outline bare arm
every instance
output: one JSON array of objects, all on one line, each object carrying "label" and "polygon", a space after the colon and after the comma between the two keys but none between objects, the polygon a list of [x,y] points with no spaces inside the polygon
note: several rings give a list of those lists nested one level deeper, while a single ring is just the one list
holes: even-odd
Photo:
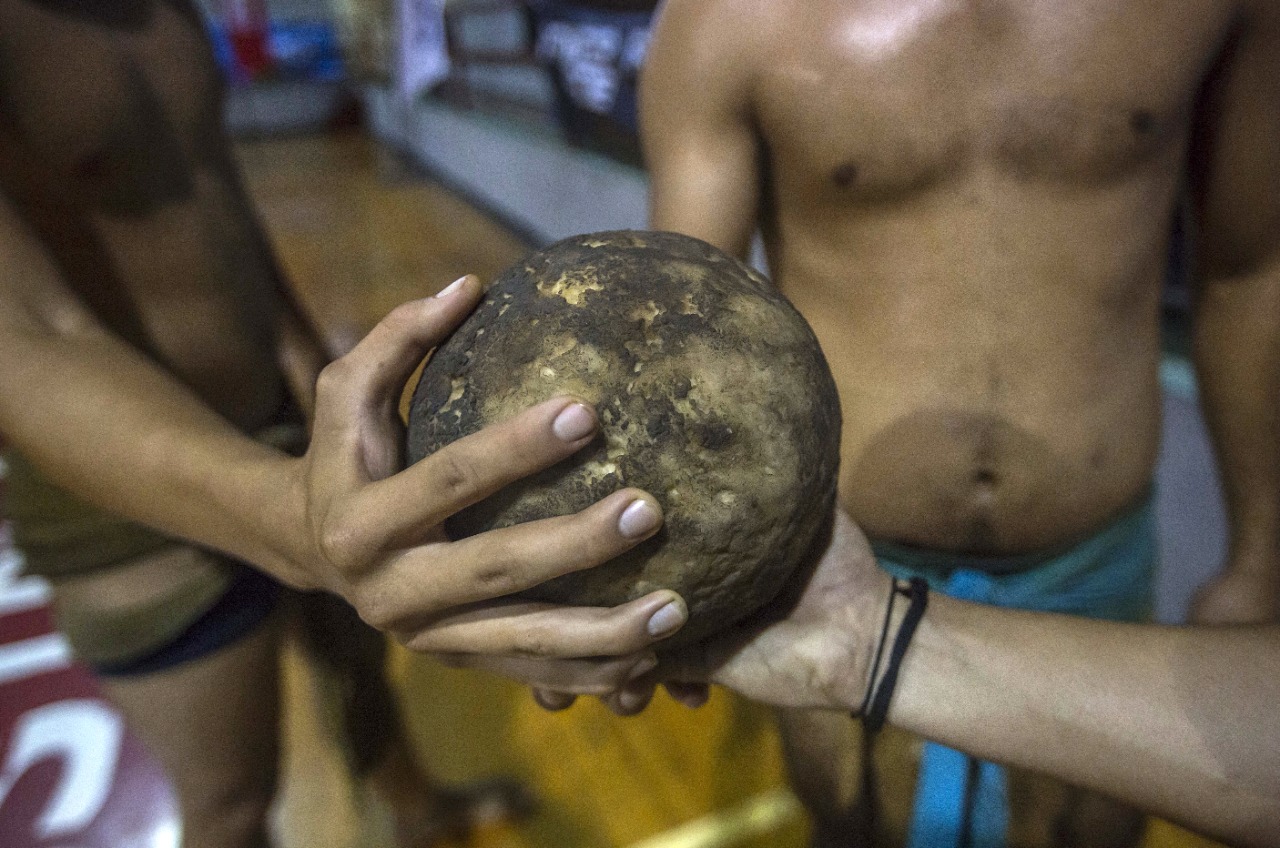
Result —
[{"label": "bare arm", "polygon": [[596,423],[590,410],[566,398],[539,405],[510,421],[460,441],[401,471],[397,400],[409,372],[472,308],[482,292],[478,281],[468,276],[448,295],[404,304],[380,323],[351,353],[325,368],[318,384],[314,437],[305,457],[291,458],[242,435],[171,376],[113,334],[66,288],[40,244],[0,194],[0,351],[0,431],[55,482],[105,508],[167,532],[233,554],[296,586],[327,588],[347,598],[367,620],[418,650],[616,657],[590,665],[588,678],[616,681],[657,636],[648,632],[648,620],[667,603],[682,604],[672,592],[658,592],[612,610],[504,602],[476,605],[554,576],[608,560],[657,530],[621,520],[625,510],[637,500],[659,511],[645,493],[624,489],[581,513],[449,543],[441,527],[444,518],[507,484],[570,455],[592,439]]},{"label": "bare arm", "polygon": [[[1221,628],[1179,628],[1114,623],[980,606],[933,594],[903,663],[888,718],[896,725],[983,758],[1043,772],[1110,795],[1234,844],[1269,846],[1280,840],[1280,700],[1280,625]],[[760,701],[784,706],[857,711],[865,698],[871,657],[879,636],[890,585],[860,532],[843,513],[837,515],[831,543],[796,604],[773,620],[742,629],[698,655],[676,658],[667,674],[682,680],[713,680]],[[906,609],[899,602],[894,617],[899,624]]]},{"label": "bare arm", "polygon": [[[55,267],[9,203],[0,195],[0,332],[4,349],[23,353],[0,361],[0,429],[55,482],[101,505],[184,536],[195,537],[259,563],[274,559],[273,545],[255,533],[244,533],[247,518],[236,514],[244,501],[236,495],[272,476],[252,473],[281,460],[275,453],[247,439],[154,364],[112,333],[62,284]],[[279,493],[261,492],[269,501],[283,501]]]},{"label": "bare arm", "polygon": [[1209,84],[1193,158],[1193,186],[1199,234],[1199,266],[1193,351],[1202,389],[1202,401],[1218,455],[1231,519],[1230,554],[1226,573],[1200,595],[1196,619],[1207,622],[1280,621],[1280,10],[1269,0],[1245,15]]},{"label": "bare arm", "polygon": [[759,149],[751,121],[749,97],[750,40],[743,16],[730,14],[724,1],[670,0],[662,9],[641,75],[639,97],[642,148],[650,177],[650,226],[698,237],[740,258],[745,258],[755,229],[760,187]]},{"label": "bare arm", "polygon": [[890,720],[901,727],[985,758],[1040,771],[1107,794],[1232,844],[1275,845],[1280,838],[1280,737],[1280,627],[1178,628],[1122,624],[980,607],[939,596],[930,598],[930,608],[905,661]]}]

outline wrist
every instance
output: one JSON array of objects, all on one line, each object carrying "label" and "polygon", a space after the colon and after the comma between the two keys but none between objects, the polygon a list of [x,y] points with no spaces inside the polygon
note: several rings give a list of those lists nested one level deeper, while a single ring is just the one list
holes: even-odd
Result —
[{"label": "wrist", "polygon": [[[907,581],[892,580],[884,625],[875,652],[870,672],[867,676],[867,688],[859,714],[869,738],[878,733],[886,721],[902,666],[915,634],[927,610],[929,591],[928,583],[923,578],[913,578]],[[899,599],[906,605],[899,613]]]},{"label": "wrist", "polygon": [[[893,593],[894,581],[890,576],[877,568],[875,577],[857,596],[857,601],[849,606],[842,635],[843,653],[838,674],[834,676],[835,684],[832,700],[835,706],[854,715],[859,714],[867,700],[871,687],[876,655],[882,651],[882,637],[891,642],[906,612],[906,604],[899,599],[890,607],[890,598]],[[884,643],[882,656],[887,653],[888,645]],[[876,675],[883,674],[883,661]]]},{"label": "wrist", "polygon": [[306,590],[332,588],[317,576],[315,566],[322,558],[313,529],[312,506],[308,482],[312,470],[308,457],[278,456],[271,465],[263,467],[264,516],[259,537],[264,553],[263,567],[293,587]]},{"label": "wrist", "polygon": [[258,450],[227,475],[238,480],[234,500],[226,506],[232,514],[232,537],[224,549],[297,589],[321,588],[305,565],[314,561],[314,545],[308,534],[306,479],[308,471],[305,457],[293,457],[263,445],[257,445]]},{"label": "wrist", "polygon": [[989,621],[991,609],[951,598],[941,593],[931,593],[928,611],[920,621],[911,646],[903,660],[895,695],[888,714],[888,723],[936,741],[953,724],[971,721],[965,691],[978,671],[973,659],[991,637],[984,624]]}]

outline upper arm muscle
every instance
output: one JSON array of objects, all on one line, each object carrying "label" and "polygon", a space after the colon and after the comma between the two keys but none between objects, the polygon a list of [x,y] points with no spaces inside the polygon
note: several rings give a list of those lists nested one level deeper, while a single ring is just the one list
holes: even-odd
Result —
[{"label": "upper arm muscle", "polygon": [[1192,159],[1192,179],[1200,232],[1200,259],[1207,278],[1229,277],[1248,272],[1266,262],[1280,261],[1280,7],[1267,0],[1243,17],[1206,86]]},{"label": "upper arm muscle", "polygon": [[758,147],[750,116],[749,88],[751,47],[747,42],[747,15],[730,15],[725,8],[733,4],[719,0],[672,0],[663,7],[641,78],[640,102],[641,136],[651,180],[650,221],[655,228],[682,232],[705,240],[736,255],[745,256],[754,230],[759,194]]}]

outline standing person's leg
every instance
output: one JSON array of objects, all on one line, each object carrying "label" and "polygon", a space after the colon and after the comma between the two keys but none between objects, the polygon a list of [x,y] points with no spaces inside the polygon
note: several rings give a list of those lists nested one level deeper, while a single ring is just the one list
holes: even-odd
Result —
[{"label": "standing person's leg", "polygon": [[439,785],[416,754],[393,690],[386,675],[387,637],[365,624],[347,603],[325,592],[296,593],[297,622],[302,643],[337,698],[341,726],[334,729],[354,778],[364,781],[391,809],[400,848],[425,848],[445,838],[463,837],[477,825],[518,817],[530,811],[530,797],[515,780],[493,780],[458,788]]},{"label": "standing person's leg", "polygon": [[[191,548],[175,546],[108,571],[55,584],[55,610],[73,642],[94,663],[106,694],[118,705],[130,726],[166,770],[173,783],[181,811],[184,848],[267,848],[267,812],[276,793],[279,757],[280,616],[273,611],[279,588],[259,574]],[[230,567],[232,581],[212,604],[179,627],[180,632],[160,645],[132,646],[128,655],[110,650],[122,634],[164,633],[174,628],[174,614],[187,615],[190,599],[204,593],[197,585],[214,581]]]},{"label": "standing person's leg", "polygon": [[844,713],[813,710],[781,709],[775,711],[783,745],[783,752],[792,788],[811,816],[814,830],[812,848],[870,848],[874,843],[867,812],[858,804],[861,787],[862,737],[860,724]]},{"label": "standing person's leg", "polygon": [[266,819],[277,788],[279,749],[278,649],[280,627],[266,622],[252,635],[212,655],[162,672],[142,676],[104,678],[104,689],[171,776],[180,804],[185,848],[265,848],[270,845]]}]

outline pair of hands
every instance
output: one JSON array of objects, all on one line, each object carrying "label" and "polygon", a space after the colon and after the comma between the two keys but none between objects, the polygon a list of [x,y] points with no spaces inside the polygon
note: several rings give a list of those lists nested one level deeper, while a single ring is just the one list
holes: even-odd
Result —
[{"label": "pair of hands", "polygon": [[606,695],[656,664],[651,645],[676,631],[688,617],[683,600],[673,591],[658,591],[612,609],[563,607],[505,597],[554,577],[603,563],[653,535],[662,523],[661,509],[651,495],[633,488],[619,491],[577,514],[521,525],[451,542],[442,528],[446,518],[517,480],[565,459],[593,440],[598,426],[592,409],[570,398],[557,398],[450,445],[407,469],[403,463],[404,433],[398,410],[403,387],[420,360],[469,314],[483,293],[479,280],[468,275],[433,298],[406,303],[392,312],[346,355],[325,366],[317,382],[312,440],[303,458],[283,460],[288,523],[270,571],[294,587],[327,589],[349,601],[365,621],[416,651],[446,655],[461,665],[478,655],[503,659],[502,672],[521,681],[572,687],[581,693]]},{"label": "pair of hands", "polygon": [[469,275],[435,297],[399,306],[348,353],[324,368],[318,380],[312,441],[305,457],[288,460],[290,523],[301,530],[286,541],[274,573],[297,587],[326,589],[346,598],[366,621],[416,651],[434,653],[452,665],[485,669],[533,685],[539,701],[549,708],[565,707],[578,695],[598,695],[619,714],[640,711],[660,683],[689,706],[705,701],[707,682],[722,683],[758,700],[782,705],[846,708],[850,698],[861,698],[871,642],[861,633],[878,626],[889,580],[876,566],[862,533],[842,514],[836,515],[825,552],[815,551],[810,578],[795,595],[712,643],[659,658],[654,649],[688,619],[684,602],[674,591],[659,591],[615,608],[568,607],[511,599],[509,595],[562,574],[602,564],[653,535],[662,523],[661,508],[650,494],[632,488],[617,492],[579,513],[511,527],[451,543],[443,530],[444,519],[515,481],[571,456],[594,439],[598,425],[591,408],[570,398],[554,399],[442,449],[409,468],[403,468],[403,428],[398,413],[402,389],[416,365],[468,315],[483,294],[480,282]]},{"label": "pair of hands", "polygon": [[[626,714],[642,710],[659,683],[689,706],[703,702],[708,682],[720,683],[758,700],[782,706],[846,708],[859,703],[888,585],[858,528],[837,511],[828,547],[814,558],[811,575],[786,602],[706,645],[659,658],[653,649],[688,618],[682,599],[666,590],[611,609],[566,607],[515,600],[505,596],[565,573],[602,564],[652,535],[661,524],[661,509],[650,494],[627,488],[578,513],[448,542],[442,527],[444,519],[521,478],[570,456],[593,440],[598,425],[590,408],[569,398],[554,399],[443,449],[410,468],[403,469],[403,431],[397,412],[402,388],[415,366],[463,320],[483,294],[479,281],[468,276],[435,297],[398,307],[349,353],[325,368],[318,382],[313,440],[306,456],[288,462],[290,525],[300,529],[282,543],[274,573],[298,587],[327,589],[347,599],[368,623],[393,635],[412,650],[435,653],[454,665],[488,669],[534,686],[539,702],[551,709],[568,706],[576,695],[601,695],[613,710]],[[1269,569],[1232,568],[1199,594],[1193,617],[1203,624],[1275,619],[1280,591]]]},{"label": "pair of hands", "polygon": [[[869,684],[870,670],[892,586],[892,579],[878,566],[864,534],[839,507],[789,590],[757,614],[699,645],[661,654],[660,665],[601,700],[616,713],[627,716],[644,710],[658,685],[666,686],[673,698],[691,707],[706,701],[708,682],[723,685],[752,700],[778,707],[853,711],[861,706]],[[544,708],[555,710],[568,707],[575,699],[575,692],[548,686],[535,686],[535,697]]]}]

